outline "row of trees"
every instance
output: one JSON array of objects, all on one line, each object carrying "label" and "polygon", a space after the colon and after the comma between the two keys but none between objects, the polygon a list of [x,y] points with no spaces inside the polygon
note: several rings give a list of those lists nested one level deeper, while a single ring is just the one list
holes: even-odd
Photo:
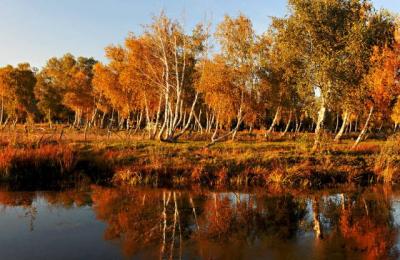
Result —
[{"label": "row of trees", "polygon": [[289,12],[285,18],[273,18],[271,26],[261,35],[256,34],[249,19],[243,15],[235,17],[226,16],[211,35],[209,24],[199,24],[188,34],[179,22],[170,19],[163,14],[154,18],[141,35],[130,34],[123,45],[110,46],[106,48],[107,64],[100,63],[91,58],[76,58],[68,54],[60,58],[51,58],[41,71],[30,68],[26,63],[15,68],[10,66],[0,69],[1,124],[6,124],[10,118],[14,122],[26,119],[67,121],[78,127],[82,126],[126,129],[130,132],[145,128],[149,138],[174,142],[189,129],[210,133],[212,143],[228,137],[234,139],[239,129],[265,128],[268,136],[279,124],[283,135],[289,130],[294,131],[304,130],[315,131],[315,149],[319,146],[323,129],[335,132],[337,141],[349,127],[361,131],[357,142],[363,139],[371,125],[378,126],[382,123],[393,122],[396,129],[400,118],[400,102],[396,102],[399,94],[400,36],[396,31],[395,17],[384,10],[376,11],[368,0],[288,0]]}]

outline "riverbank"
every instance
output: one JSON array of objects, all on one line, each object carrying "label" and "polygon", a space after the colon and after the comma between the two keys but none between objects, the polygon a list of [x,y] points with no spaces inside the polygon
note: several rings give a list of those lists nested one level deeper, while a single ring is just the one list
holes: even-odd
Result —
[{"label": "riverbank", "polygon": [[380,144],[376,142],[370,142],[365,144],[356,151],[351,151],[346,143],[334,146],[332,150],[328,150],[318,153],[311,153],[307,147],[293,142],[264,142],[260,143],[244,142],[236,142],[222,143],[210,148],[204,148],[204,143],[161,144],[149,142],[137,143],[136,148],[108,147],[105,152],[107,160],[111,161],[115,169],[113,181],[119,184],[154,184],[164,186],[175,185],[198,184],[210,186],[240,186],[253,185],[258,186],[277,185],[306,188],[321,188],[339,184],[352,183],[363,184],[374,183],[382,181],[381,176],[374,171],[375,159],[380,150]]},{"label": "riverbank", "polygon": [[[44,185],[55,185],[80,181],[110,184],[149,185],[162,186],[198,184],[208,186],[240,186],[253,185],[258,186],[279,185],[302,188],[320,188],[348,183],[365,184],[387,181],[388,168],[377,167],[377,160],[382,160],[381,149],[386,146],[384,141],[372,140],[364,142],[355,150],[351,150],[352,140],[345,140],[339,143],[326,144],[320,152],[311,152],[312,136],[308,134],[289,136],[285,139],[272,138],[268,141],[261,140],[258,136],[239,135],[239,141],[230,141],[218,143],[210,147],[206,147],[207,141],[203,140],[174,143],[141,140],[138,136],[127,138],[97,134],[81,135],[68,133],[54,134],[41,135],[37,134],[8,134],[8,138],[2,138],[0,153],[0,174],[3,181],[17,184]],[[390,177],[389,182],[397,182],[399,177],[393,164],[397,159],[391,157]]]}]

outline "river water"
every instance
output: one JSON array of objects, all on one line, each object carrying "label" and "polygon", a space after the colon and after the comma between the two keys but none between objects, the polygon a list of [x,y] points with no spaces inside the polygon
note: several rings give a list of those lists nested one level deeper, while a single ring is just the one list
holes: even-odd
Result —
[{"label": "river water", "polygon": [[214,191],[197,187],[188,189],[122,188],[92,186],[84,188],[61,191],[39,191],[31,192],[11,191],[6,188],[0,188],[0,259],[274,259],[397,259],[400,246],[400,189],[390,187],[376,186],[367,188],[345,187],[339,190],[305,191],[274,189],[258,189],[235,191],[221,189]]}]

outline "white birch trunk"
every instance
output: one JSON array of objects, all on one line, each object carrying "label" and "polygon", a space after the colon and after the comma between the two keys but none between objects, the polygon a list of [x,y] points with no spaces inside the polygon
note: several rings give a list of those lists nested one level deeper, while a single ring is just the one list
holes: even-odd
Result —
[{"label": "white birch trunk", "polygon": [[363,128],[355,142],[352,147],[352,149],[355,149],[359,143],[363,140],[367,130],[368,130],[370,120],[373,113],[374,108],[373,105],[370,109],[366,122]]},{"label": "white birch trunk", "polygon": [[340,140],[344,132],[347,125],[348,117],[348,113],[346,110],[343,115],[343,121],[341,127],[339,131],[335,137],[335,139],[334,139],[336,142]]},{"label": "white birch trunk", "polygon": [[281,106],[278,106],[278,107],[273,120],[271,125],[269,129],[265,135],[267,137],[274,129],[275,125],[276,125],[281,112]]},{"label": "white birch trunk", "polygon": [[314,145],[312,149],[313,151],[317,150],[320,146],[321,136],[321,132],[323,128],[325,117],[326,110],[324,98],[322,98],[321,103],[320,109],[318,113],[318,119],[316,124],[315,133],[315,140]]},{"label": "white birch trunk", "polygon": [[287,124],[284,131],[281,135],[281,137],[284,137],[286,134],[290,126],[291,121],[292,117],[292,111],[290,111],[290,112]]}]

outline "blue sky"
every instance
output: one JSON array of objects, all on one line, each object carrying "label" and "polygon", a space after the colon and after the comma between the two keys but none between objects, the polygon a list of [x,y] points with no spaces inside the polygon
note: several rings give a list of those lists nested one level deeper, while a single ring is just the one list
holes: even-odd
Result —
[{"label": "blue sky", "polygon": [[[9,64],[15,65],[21,62],[29,62],[34,66],[40,67],[44,65],[47,59],[53,56],[60,56],[68,52],[78,56],[92,56],[97,59],[104,60],[104,47],[110,44],[121,43],[128,32],[140,33],[143,24],[150,23],[152,15],[157,14],[164,9],[168,16],[176,18],[184,22],[186,28],[190,28],[207,16],[214,24],[220,22],[224,14],[236,15],[241,12],[250,17],[257,32],[262,32],[269,26],[270,16],[283,16],[286,11],[286,0],[132,0],[0,0],[0,67]],[[400,13],[400,5],[399,0],[374,0],[375,8],[383,7],[395,12]]]}]

